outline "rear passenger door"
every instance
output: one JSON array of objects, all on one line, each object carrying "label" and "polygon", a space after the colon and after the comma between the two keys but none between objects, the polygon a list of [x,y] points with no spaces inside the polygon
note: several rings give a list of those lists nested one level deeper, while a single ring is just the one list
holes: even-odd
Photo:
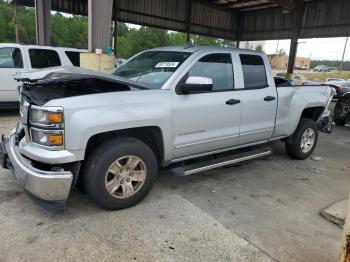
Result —
[{"label": "rear passenger door", "polygon": [[272,79],[267,77],[268,60],[259,55],[242,53],[240,54],[236,54],[237,67],[240,74],[241,86],[236,90],[242,103],[242,111],[240,127],[240,131],[239,144],[242,145],[251,143],[267,141],[272,135],[275,125],[275,121],[277,106],[277,92]]},{"label": "rear passenger door", "polygon": [[0,47],[0,77],[1,81],[0,88],[0,102],[14,102],[18,101],[17,90],[18,83],[14,78],[14,74],[22,70],[24,66],[22,52],[20,48],[14,47]]}]

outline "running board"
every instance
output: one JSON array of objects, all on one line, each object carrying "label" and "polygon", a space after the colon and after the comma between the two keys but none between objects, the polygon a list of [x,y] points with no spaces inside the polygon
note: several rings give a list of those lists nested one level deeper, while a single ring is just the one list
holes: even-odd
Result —
[{"label": "running board", "polygon": [[172,175],[179,176],[186,176],[205,171],[233,164],[262,157],[272,154],[272,148],[262,148],[260,149],[254,150],[247,152],[242,153],[238,153],[231,155],[218,158],[211,160],[204,161],[199,163],[191,164],[172,168],[169,170]]}]

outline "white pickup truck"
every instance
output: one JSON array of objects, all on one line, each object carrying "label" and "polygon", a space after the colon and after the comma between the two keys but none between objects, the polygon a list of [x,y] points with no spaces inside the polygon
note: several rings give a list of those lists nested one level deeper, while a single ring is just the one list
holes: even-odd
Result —
[{"label": "white pickup truck", "polygon": [[86,50],[79,49],[47,46],[31,45],[27,45],[11,43],[0,43],[0,77],[1,81],[0,88],[0,109],[4,108],[5,109],[17,107],[18,109],[18,92],[17,90],[18,84],[14,77],[18,72],[35,70],[52,67],[63,66],[80,66],[80,52],[86,52]]},{"label": "white pickup truck", "polygon": [[187,46],[159,48],[143,52],[133,57],[115,71],[113,76],[77,69],[45,70],[33,73],[24,73],[17,79],[23,82],[20,92],[21,122],[1,144],[0,157],[2,166],[10,169],[30,195],[46,208],[62,212],[72,187],[81,186],[102,207],[113,210],[130,207],[143,199],[151,189],[156,177],[159,167],[167,167],[172,174],[183,176],[234,163],[264,156],[271,153],[268,143],[275,140],[285,141],[287,155],[295,159],[306,159],[313,151],[317,142],[319,129],[330,131],[331,123],[328,106],[335,91],[327,86],[293,86],[276,88],[269,61],[263,53],[246,50]]}]

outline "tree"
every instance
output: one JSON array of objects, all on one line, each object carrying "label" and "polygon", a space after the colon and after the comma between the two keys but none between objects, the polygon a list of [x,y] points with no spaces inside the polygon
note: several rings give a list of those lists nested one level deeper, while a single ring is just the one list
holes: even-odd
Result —
[{"label": "tree", "polygon": [[185,33],[177,32],[170,32],[169,35],[169,41],[170,45],[178,46],[179,45],[185,45],[187,42],[187,35]]},{"label": "tree", "polygon": [[264,51],[263,48],[262,44],[260,44],[256,46],[255,49],[257,51],[263,52]]},{"label": "tree", "polygon": [[164,30],[147,27],[144,26],[139,29],[130,29],[127,35],[122,37],[118,37],[118,57],[128,58],[133,55],[144,50],[162,46],[165,46],[170,44],[169,38],[169,34]]}]

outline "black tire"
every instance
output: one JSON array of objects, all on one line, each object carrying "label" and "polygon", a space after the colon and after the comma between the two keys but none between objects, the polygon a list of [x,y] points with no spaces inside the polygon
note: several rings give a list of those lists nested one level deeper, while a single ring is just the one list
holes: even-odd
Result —
[{"label": "black tire", "polygon": [[346,122],[346,120],[342,118],[340,118],[340,114],[341,115],[343,111],[341,99],[340,101],[339,99],[334,109],[334,121],[337,126],[344,126]]},{"label": "black tire", "polygon": [[[141,141],[130,137],[123,137],[109,140],[98,147],[90,154],[85,164],[84,173],[84,187],[89,196],[100,206],[109,210],[117,210],[127,208],[135,205],[145,198],[152,188],[156,178],[158,170],[157,160],[153,152],[148,145]],[[133,155],[139,157],[144,163],[146,167],[146,177],[142,185],[134,194],[127,198],[122,199],[113,197],[106,189],[105,180],[107,172],[112,163],[122,156]]]},{"label": "black tire", "polygon": [[[292,158],[298,160],[303,160],[309,157],[312,153],[317,143],[318,137],[318,127],[315,121],[312,120],[307,118],[301,118],[297,128],[296,130],[292,136],[285,145],[287,154]],[[305,152],[302,151],[301,144],[303,135],[305,131],[310,128],[313,129],[315,135],[314,137],[314,141],[313,145],[310,149],[309,151]]]}]

